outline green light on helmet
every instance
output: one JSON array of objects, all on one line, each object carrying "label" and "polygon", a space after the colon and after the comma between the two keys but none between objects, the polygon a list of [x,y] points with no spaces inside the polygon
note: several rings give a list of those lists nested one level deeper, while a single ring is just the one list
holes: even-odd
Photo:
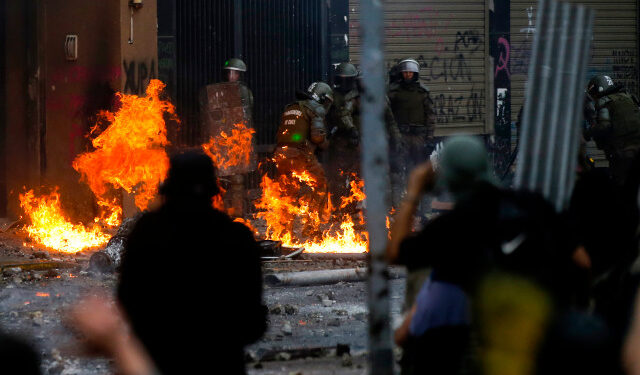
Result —
[{"label": "green light on helmet", "polygon": [[229,65],[229,60],[227,60],[224,65],[227,66]]},{"label": "green light on helmet", "polygon": [[296,133],[292,135],[292,139],[294,142],[298,142],[302,140],[302,135],[298,133]]}]

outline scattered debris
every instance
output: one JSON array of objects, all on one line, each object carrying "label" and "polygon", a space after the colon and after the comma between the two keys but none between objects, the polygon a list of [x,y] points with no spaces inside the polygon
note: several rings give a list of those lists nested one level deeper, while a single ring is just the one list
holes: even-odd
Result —
[{"label": "scattered debris", "polygon": [[0,269],[3,273],[8,269],[13,269],[17,268],[23,271],[28,270],[32,271],[37,270],[47,270],[59,268],[62,269],[70,269],[79,267],[77,263],[73,262],[53,261],[46,261],[38,260],[36,261],[18,261],[20,262],[12,261],[0,261]]},{"label": "scattered debris", "polygon": [[347,344],[337,344],[337,346],[323,347],[310,347],[290,349],[275,348],[264,352],[258,361],[260,362],[279,361],[278,357],[283,353],[287,353],[289,355],[289,359],[294,360],[308,358],[316,358],[336,356],[341,357],[346,353],[350,355],[350,346]]},{"label": "scattered debris", "polygon": [[36,311],[29,314],[33,322],[33,325],[36,326],[41,326],[44,324],[44,320],[42,311]]},{"label": "scattered debris", "polygon": [[274,315],[278,315],[282,314],[283,310],[283,306],[279,304],[277,304],[269,308],[269,313]]},{"label": "scattered debris", "polygon": [[350,354],[350,345],[348,344],[344,344],[338,343],[336,346],[336,354],[337,356],[341,356],[345,354]]},{"label": "scattered debris", "polygon": [[121,262],[122,255],[126,246],[127,239],[134,227],[141,214],[134,217],[125,219],[124,219],[117,232],[108,242],[104,250],[94,253],[89,260],[89,269],[101,273],[111,273],[119,269]]},{"label": "scattered debris", "polygon": [[358,312],[360,313],[353,314],[353,318],[359,321],[361,321],[363,322],[367,320],[367,314],[363,312]]},{"label": "scattered debris", "polygon": [[298,308],[295,306],[288,304],[287,303],[284,307],[284,309],[285,313],[289,315],[293,315],[297,313],[298,312]]},{"label": "scattered debris", "polygon": [[23,225],[25,220],[21,219],[17,219],[19,220],[9,221],[2,221],[0,224],[0,232],[5,232],[18,226],[19,225]]},{"label": "scattered debris", "polygon": [[8,268],[5,268],[3,271],[3,275],[6,276],[11,276],[16,275],[22,272],[22,269],[19,267],[12,267]]},{"label": "scattered debris", "polygon": [[50,255],[46,252],[42,251],[37,251],[33,253],[33,257],[36,259],[50,259]]},{"label": "scattered debris", "polygon": [[340,320],[337,318],[335,318],[331,320],[326,324],[329,326],[335,327],[339,327],[341,324]]},{"label": "scattered debris", "polygon": [[353,363],[351,355],[347,353],[346,353],[342,355],[342,366],[345,367],[349,367],[353,366]]},{"label": "scattered debris", "polygon": [[291,336],[292,334],[292,327],[290,323],[289,322],[285,322],[281,330],[283,334],[287,336]]},{"label": "scattered debris", "polygon": [[290,354],[286,352],[281,352],[276,355],[276,361],[289,361],[291,358],[291,354]]}]

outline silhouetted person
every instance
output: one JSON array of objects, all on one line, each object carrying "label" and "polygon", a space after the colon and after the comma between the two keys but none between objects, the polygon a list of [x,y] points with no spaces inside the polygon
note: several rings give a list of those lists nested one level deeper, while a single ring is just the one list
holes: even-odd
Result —
[{"label": "silhouetted person", "polygon": [[26,342],[16,337],[0,333],[0,362],[2,366],[0,373],[9,374],[40,375],[40,358],[38,353]]},{"label": "silhouetted person", "polygon": [[162,374],[185,374],[206,373],[208,369],[225,369],[225,374],[245,374],[243,347],[261,337],[266,328],[266,316],[262,301],[262,282],[258,246],[250,230],[243,225],[232,221],[227,215],[212,208],[211,200],[219,191],[212,161],[202,153],[190,151],[172,157],[168,177],[159,190],[165,201],[158,211],[145,213],[136,224],[129,238],[123,258],[121,279],[118,289],[118,297],[135,333],[147,350]]}]

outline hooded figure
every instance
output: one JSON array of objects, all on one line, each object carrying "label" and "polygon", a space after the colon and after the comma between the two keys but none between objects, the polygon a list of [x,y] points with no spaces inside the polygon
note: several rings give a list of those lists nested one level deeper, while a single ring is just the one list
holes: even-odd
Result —
[{"label": "hooded figure", "polygon": [[[160,190],[165,202],[157,211],[144,213],[130,234],[123,257],[120,280],[117,291],[118,297],[134,331],[150,355],[159,371],[166,374],[211,372],[211,367],[224,362],[228,374],[245,374],[243,346],[256,341],[266,329],[265,309],[262,305],[262,280],[258,246],[247,226],[232,221],[230,217],[212,207],[212,198],[219,192],[213,162],[203,152],[189,151],[171,157],[168,175]],[[202,338],[224,337],[226,342],[215,350],[201,343]],[[235,308],[232,310],[211,308],[211,295]],[[185,266],[184,261],[215,268],[215,272],[208,272],[198,267]],[[215,267],[218,265],[234,265],[230,267]],[[233,288],[228,287],[229,282],[233,282]]]},{"label": "hooded figure", "polygon": [[[407,197],[396,214],[387,255],[390,262],[407,266],[409,273],[431,267],[432,272],[420,291],[406,321],[396,332],[396,342],[407,347],[404,369],[413,369],[415,373],[458,373],[464,369],[470,329],[474,318],[470,312],[473,299],[482,280],[495,271],[513,273],[542,286],[556,301],[571,301],[567,294],[573,292],[568,281],[571,276],[571,258],[576,246],[567,238],[563,220],[540,195],[502,190],[495,185],[488,154],[481,139],[469,136],[455,136],[445,142],[442,150],[429,161],[418,166],[409,179]],[[455,208],[428,222],[420,232],[411,232],[411,223],[419,201],[423,195],[439,187],[446,188],[455,198]]]}]

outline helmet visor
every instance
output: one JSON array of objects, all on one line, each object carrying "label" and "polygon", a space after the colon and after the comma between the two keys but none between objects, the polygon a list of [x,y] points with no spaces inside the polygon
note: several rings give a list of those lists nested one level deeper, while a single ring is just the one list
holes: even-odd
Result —
[{"label": "helmet visor", "polygon": [[419,65],[416,61],[412,60],[405,60],[399,63],[399,71],[402,72],[408,72],[419,73]]}]

